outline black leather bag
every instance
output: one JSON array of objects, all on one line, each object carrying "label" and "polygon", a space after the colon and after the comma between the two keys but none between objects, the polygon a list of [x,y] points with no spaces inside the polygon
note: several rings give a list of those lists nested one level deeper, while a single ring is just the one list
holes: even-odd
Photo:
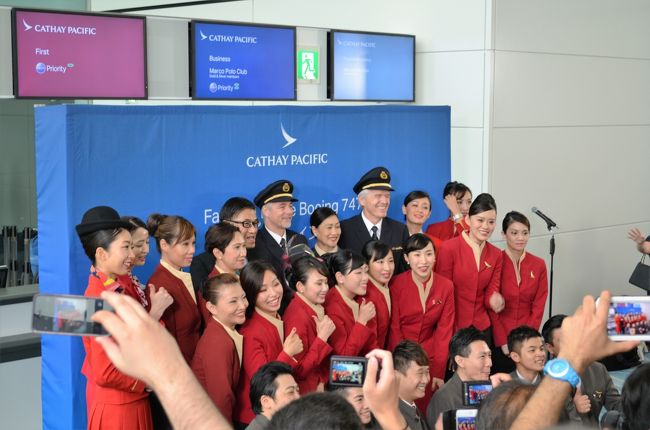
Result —
[{"label": "black leather bag", "polygon": [[646,255],[644,254],[640,262],[636,266],[629,280],[629,284],[630,283],[649,292],[650,292],[650,266],[646,265],[644,262]]}]

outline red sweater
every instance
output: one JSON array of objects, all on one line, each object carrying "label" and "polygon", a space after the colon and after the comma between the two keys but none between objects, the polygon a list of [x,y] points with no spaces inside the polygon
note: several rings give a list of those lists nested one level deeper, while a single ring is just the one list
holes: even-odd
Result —
[{"label": "red sweater", "polygon": [[[369,279],[367,286],[367,291],[364,297],[366,301],[370,301],[374,303],[376,310],[376,318],[375,316],[376,326],[377,346],[382,349],[386,347],[387,340],[390,323],[390,313],[388,304],[384,295],[374,283]],[[357,297],[357,302],[361,305],[361,297]]]},{"label": "red sweater", "polygon": [[356,322],[353,312],[346,303],[336,287],[331,287],[326,296],[325,309],[326,313],[334,322],[336,329],[329,339],[334,355],[357,356],[363,356],[377,347],[376,318],[371,319],[366,325]]},{"label": "red sweater", "polygon": [[289,334],[294,327],[303,344],[303,351],[294,357],[297,362],[293,375],[299,386],[301,395],[315,391],[319,383],[326,383],[328,379],[327,373],[323,371],[329,364],[329,357],[332,351],[332,347],[328,343],[317,337],[315,317],[317,313],[297,294],[292,300],[285,311],[283,318],[285,337]]},{"label": "red sweater", "polygon": [[240,371],[240,362],[237,350],[234,342],[220,323],[212,319],[207,324],[206,328],[198,343],[192,361],[192,369],[197,378],[212,400],[228,422],[232,423],[233,412],[236,401],[236,393],[239,381]]},{"label": "red sweater", "polygon": [[539,331],[542,320],[548,292],[547,270],[544,260],[527,252],[520,264],[521,281],[518,285],[514,263],[503,250],[503,266],[501,276],[501,293],[505,300],[505,309],[496,316],[493,315],[493,329],[496,346],[507,344],[507,336],[512,329],[522,325],[527,325]]},{"label": "red sweater", "polygon": [[480,255],[479,270],[472,249],[462,236],[458,236],[443,243],[442,247],[439,253],[436,269],[438,273],[453,282],[455,291],[456,321],[455,330],[473,325],[480,330],[486,330],[492,325],[488,311],[489,307],[489,299],[493,293],[500,292],[501,273],[503,260],[502,251],[490,243],[486,243]]}]

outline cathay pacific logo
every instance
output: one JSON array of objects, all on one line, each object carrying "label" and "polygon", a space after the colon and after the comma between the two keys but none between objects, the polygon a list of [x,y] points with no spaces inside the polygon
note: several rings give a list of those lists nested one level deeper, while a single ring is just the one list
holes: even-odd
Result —
[{"label": "cathay pacific logo", "polygon": [[34,27],[31,25],[29,25],[23,18],[22,22],[24,26],[24,31],[28,31],[32,29]]},{"label": "cathay pacific logo", "polygon": [[209,37],[205,35],[202,31],[203,30],[200,30],[200,34],[201,40],[204,40],[208,38]]},{"label": "cathay pacific logo", "polygon": [[286,142],[286,144],[281,148],[286,148],[291,145],[297,141],[297,138],[295,138],[288,134],[285,129],[281,121],[281,132]]}]

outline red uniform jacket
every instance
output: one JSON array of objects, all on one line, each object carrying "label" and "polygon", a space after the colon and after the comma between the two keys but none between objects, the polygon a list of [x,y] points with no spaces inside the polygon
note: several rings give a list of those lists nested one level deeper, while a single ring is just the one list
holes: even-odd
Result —
[{"label": "red uniform jacket", "polygon": [[390,289],[392,310],[388,349],[392,351],[399,342],[406,339],[414,341],[420,344],[428,355],[430,362],[431,375],[438,378],[444,378],[448,354],[448,345],[453,333],[455,314],[454,288],[452,282],[438,274],[431,274],[434,278],[426,302],[426,309],[423,314],[418,288],[413,279],[411,270],[399,275],[393,279]]},{"label": "red uniform jacket", "polygon": [[455,295],[456,317],[455,330],[473,325],[480,330],[485,330],[491,326],[490,317],[488,313],[489,299],[494,292],[500,292],[500,285],[503,256],[501,250],[486,242],[480,257],[480,271],[477,267],[472,249],[462,236],[458,236],[443,243],[442,247],[438,256],[436,269],[438,273],[452,281],[454,285]]},{"label": "red uniform jacket", "polygon": [[[97,343],[94,337],[84,336],[82,340],[86,355],[82,368],[82,373],[86,376],[89,387],[87,391],[92,398],[88,398],[89,403],[89,428],[98,428],[97,425],[122,427],[129,425],[125,421],[127,417],[132,417],[140,409],[146,412],[148,418],[143,426],[137,426],[137,422],[133,428],[144,429],[152,428],[150,411],[148,409],[148,394],[145,390],[145,383],[122,373],[114,366],[104,351],[103,347]],[[116,281],[108,278],[103,272],[93,271],[89,277],[88,285],[84,295],[88,297],[99,297],[102,291],[123,291],[123,287]],[[104,405],[120,405],[119,409],[111,406],[110,414],[103,414]]]},{"label": "red uniform jacket", "polygon": [[165,311],[161,319],[168,330],[176,340],[184,357],[188,364],[191,364],[193,355],[198,342],[202,319],[198,304],[195,302],[182,281],[175,276],[160,264],[155,269],[148,283],[156,286],[156,288],[164,287],[173,298],[173,302]]},{"label": "red uniform jacket", "polygon": [[[391,318],[388,304],[384,295],[370,279],[367,285],[367,290],[366,294],[363,298],[374,303],[376,310],[376,318],[375,316],[376,326],[377,346],[383,350],[386,346],[390,322],[390,318]],[[357,297],[357,301],[360,305],[362,297]]]},{"label": "red uniform jacket", "polygon": [[323,370],[329,363],[328,359],[332,349],[328,343],[317,337],[315,317],[317,313],[297,294],[292,300],[285,311],[283,318],[285,337],[289,334],[294,327],[303,344],[303,351],[294,357],[297,362],[293,375],[299,386],[301,395],[315,391],[319,383],[327,383],[328,375]]},{"label": "red uniform jacket", "polygon": [[547,270],[544,260],[527,252],[520,264],[520,271],[521,281],[518,286],[514,264],[508,255],[503,250],[503,265],[501,277],[501,293],[505,300],[505,309],[500,313],[493,316],[493,329],[495,344],[499,346],[506,344],[508,335],[512,329],[522,325],[527,325],[539,331],[542,320],[548,292]]},{"label": "red uniform jacket", "polygon": [[212,400],[228,422],[232,423],[233,412],[236,401],[236,393],[239,381],[240,371],[240,362],[237,350],[234,342],[220,323],[213,319],[208,322],[205,330],[198,343],[192,361],[192,369],[197,378]]},{"label": "red uniform jacket", "polygon": [[235,411],[235,420],[247,424],[251,422],[255,416],[253,412],[249,396],[251,379],[260,367],[271,361],[278,361],[286,363],[293,367],[298,363],[283,351],[283,343],[275,326],[254,310],[251,317],[241,326],[240,333],[244,336],[243,347],[243,363]]},{"label": "red uniform jacket", "polygon": [[133,275],[129,274],[125,274],[117,277],[118,282],[124,287],[125,293],[136,300],[149,312],[151,308],[150,300],[148,290],[142,288],[137,279]]},{"label": "red uniform jacket", "polygon": [[365,325],[355,321],[354,315],[352,311],[341,296],[336,287],[331,287],[326,296],[325,309],[326,313],[334,322],[336,329],[329,339],[334,355],[357,356],[363,356],[370,351],[377,347],[376,318],[372,319]]},{"label": "red uniform jacket", "polygon": [[440,241],[445,241],[458,236],[464,231],[468,232],[469,228],[463,219],[460,223],[456,223],[451,219],[449,218],[443,221],[429,225],[426,230],[426,234],[434,237],[440,239]]}]

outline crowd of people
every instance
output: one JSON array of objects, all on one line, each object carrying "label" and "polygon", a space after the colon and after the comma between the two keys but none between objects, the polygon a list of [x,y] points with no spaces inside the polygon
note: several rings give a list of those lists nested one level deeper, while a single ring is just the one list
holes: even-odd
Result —
[{"label": "crowd of people", "polygon": [[[290,229],[294,210],[293,183],[280,179],[261,190],[253,200],[233,196],[220,210],[221,221],[205,231],[205,251],[195,256],[196,228],[180,215],[151,214],[146,223],[134,217],[122,217],[109,206],[90,208],[76,228],[91,266],[86,296],[105,296],[117,305],[117,316],[101,316],[113,338],[83,338],[86,357],[82,370],[87,379],[88,428],[166,429],[203,418],[224,428],[299,428],[299,421],[320,429],[310,411],[355,424],[338,428],[429,429],[441,425],[440,414],[463,408],[463,382],[489,380],[495,386],[514,379],[531,386],[541,385],[547,364],[546,351],[562,359],[562,315],[548,320],[539,334],[548,291],[545,261],[525,251],[531,227],[523,213],[507,212],[501,224],[506,247],[502,250],[488,242],[497,225],[497,204],[489,193],[474,197],[465,185],[451,181],[442,192],[450,218],[423,228],[431,213],[431,197],[424,191],[409,192],[403,203],[404,223],[387,217],[392,189],[389,170],[379,166],[364,174],[354,186],[362,209],[359,215],[341,221],[331,208],[317,208],[309,218],[316,245],[309,250],[306,237]],[[611,378],[590,360],[570,362],[582,382],[574,394],[551,385],[563,395],[556,421],[594,422],[602,408],[620,409],[620,397],[611,390]],[[331,387],[329,358],[333,355],[368,357],[368,369],[364,387]],[[134,323],[159,342],[157,346],[139,337],[139,347],[157,349],[149,368],[130,365],[122,349],[137,337],[137,332],[125,339]],[[152,237],[162,258],[145,286],[133,272],[134,267],[144,264]],[[594,354],[612,353],[629,344],[607,344]],[[534,401],[536,394],[523,392],[521,406]],[[214,413],[213,406],[219,411],[215,422],[204,417]],[[566,356],[580,356],[584,353],[570,349]],[[174,340],[173,344],[159,331],[163,328]],[[333,411],[346,410],[354,412],[346,416]],[[120,301],[125,295],[137,301]],[[521,391],[516,384],[508,393]],[[178,362],[176,347],[184,363]]]}]

